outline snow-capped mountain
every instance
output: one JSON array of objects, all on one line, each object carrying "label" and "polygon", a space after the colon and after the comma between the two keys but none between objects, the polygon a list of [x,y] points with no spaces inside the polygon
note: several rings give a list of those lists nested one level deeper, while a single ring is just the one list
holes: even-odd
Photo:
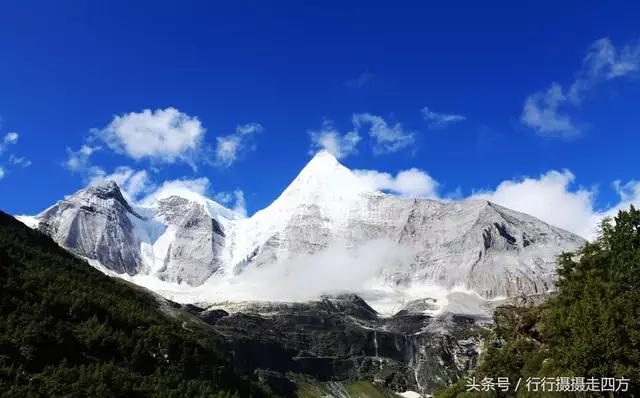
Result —
[{"label": "snow-capped mountain", "polygon": [[227,220],[224,216],[234,218],[233,213],[214,202],[193,193],[186,198],[175,196],[159,198],[148,206],[134,206],[128,203],[117,184],[111,180],[102,184],[84,189],[50,207],[32,219],[22,218],[29,225],[34,226],[49,235],[62,246],[79,255],[97,261],[106,268],[117,273],[132,275],[141,273],[152,274],[165,281],[199,285],[222,267],[220,255],[225,244],[225,237],[220,219]]},{"label": "snow-capped mountain", "polygon": [[41,213],[37,217],[39,229],[50,236],[60,245],[76,253],[99,261],[118,273],[134,274],[139,272],[141,264],[141,255],[138,243],[138,238],[134,233],[134,220],[142,218],[133,209],[123,196],[119,188],[115,182],[111,181],[99,186],[91,186],[68,198],[64,199]]},{"label": "snow-capped mountain", "polygon": [[280,196],[271,205],[248,218],[240,218],[231,211],[208,199],[196,194],[165,197],[141,206],[127,202],[116,184],[111,182],[85,189],[59,202],[35,217],[37,227],[54,238],[59,244],[80,255],[97,261],[107,268],[118,273],[150,275],[164,281],[198,286],[206,281],[239,275],[257,268],[272,267],[300,256],[311,256],[337,246],[353,251],[368,242],[383,241],[392,244],[392,250],[407,250],[410,254],[407,261],[382,267],[378,277],[390,286],[436,285],[445,288],[461,287],[473,291],[486,298],[545,292],[552,288],[557,255],[563,252],[574,251],[585,242],[582,238],[532,217],[486,201],[472,200],[446,202],[424,199],[408,199],[375,191],[360,174],[351,171],[325,151],[314,157]]}]

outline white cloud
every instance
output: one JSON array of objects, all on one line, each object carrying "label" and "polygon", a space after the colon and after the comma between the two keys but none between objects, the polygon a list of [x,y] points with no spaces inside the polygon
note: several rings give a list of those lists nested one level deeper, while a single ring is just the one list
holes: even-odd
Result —
[{"label": "white cloud", "polygon": [[353,88],[360,88],[373,79],[374,75],[368,72],[364,72],[357,77],[353,79],[348,80],[344,83],[346,87]]},{"label": "white cloud", "polygon": [[537,178],[526,177],[520,180],[509,180],[501,182],[494,191],[477,193],[472,197],[489,200],[509,208],[529,214],[551,224],[579,234],[585,237],[592,237],[596,221],[593,207],[596,191],[580,187],[571,189],[576,177],[568,170],[560,172],[551,170]]},{"label": "white cloud", "polygon": [[87,145],[82,145],[77,151],[67,148],[68,159],[65,163],[65,167],[72,171],[78,172],[82,172],[87,171],[90,167],[90,158],[92,154],[96,151],[102,149],[99,147],[94,147]]},{"label": "white cloud", "polygon": [[347,292],[363,293],[370,290],[379,280],[383,269],[391,269],[405,266],[416,253],[414,249],[390,240],[379,239],[365,242],[350,249],[345,248],[342,242],[337,242],[318,252],[311,254],[304,254],[283,260],[275,264],[258,267],[248,267],[217,288],[220,296],[238,301],[247,300],[305,300],[315,299],[324,294],[337,294]]},{"label": "white cloud", "polygon": [[173,196],[179,196],[189,198],[195,194],[201,197],[206,197],[206,194],[209,189],[210,182],[208,178],[204,177],[193,179],[180,179],[167,181],[163,182],[159,188],[142,199],[139,203],[146,204],[150,204],[155,201]]},{"label": "white cloud", "polygon": [[[0,155],[4,154],[8,150],[9,146],[17,144],[19,138],[19,134],[15,132],[10,132],[5,134],[0,141]],[[10,152],[8,158],[8,163],[16,166],[27,167],[31,165],[31,161],[24,157],[18,156]],[[5,164],[0,167],[0,180],[3,179],[6,174]]]},{"label": "white cloud", "polygon": [[263,126],[258,123],[249,123],[242,125],[238,125],[234,134],[229,135],[216,138],[217,144],[215,151],[216,160],[216,164],[227,167],[233,164],[239,157],[242,153],[248,149],[255,149],[255,146],[250,146],[251,140],[253,135],[263,132],[264,130]]},{"label": "white cloud", "polygon": [[214,200],[219,203],[224,205],[228,205],[233,202],[233,198],[234,200],[233,194],[229,192],[223,191],[224,192],[219,192],[214,196]]},{"label": "white cloud", "polygon": [[[207,194],[210,190],[210,180],[205,177],[190,179],[185,178],[165,181],[159,186],[152,181],[146,170],[135,170],[129,167],[122,166],[116,168],[112,173],[108,174],[100,168],[92,166],[88,180],[89,185],[96,185],[108,181],[115,181],[121,189],[126,198],[131,202],[143,205],[149,205],[156,201],[173,196],[178,196],[204,204],[208,198]],[[235,216],[243,218],[247,215],[244,194],[239,188],[231,192],[219,192],[214,196],[214,200],[230,210]]]},{"label": "white cloud", "polygon": [[536,92],[528,97],[525,101],[521,118],[522,123],[536,130],[542,135],[568,136],[575,135],[578,131],[570,117],[566,112],[566,108],[578,106],[592,89],[599,84],[606,81],[622,77],[639,70],[640,66],[640,42],[627,44],[617,50],[608,38],[602,38],[592,44],[583,61],[582,66],[578,71],[574,80],[566,90],[554,81],[548,89]]},{"label": "white cloud", "polygon": [[415,133],[404,129],[400,123],[390,126],[382,117],[368,113],[362,113],[358,114],[354,114],[352,118],[356,134],[361,127],[369,126],[369,135],[374,141],[373,150],[375,154],[379,154],[396,152],[405,148],[413,143]]},{"label": "white cloud", "polygon": [[606,216],[612,217],[616,215],[618,211],[628,209],[632,205],[637,208],[640,208],[640,181],[634,180],[624,183],[618,180],[612,184],[620,199],[620,202],[606,210],[604,214]]},{"label": "white cloud", "polygon": [[108,174],[101,169],[96,167],[91,168],[91,174],[89,178],[89,184],[94,185],[107,181],[115,181],[129,198],[130,199],[134,200],[141,194],[147,193],[154,188],[154,184],[150,180],[149,176],[146,170],[135,170],[129,167],[122,166],[115,169],[114,173]]},{"label": "white cloud", "polygon": [[94,185],[111,180],[116,182],[120,187],[123,192],[129,199],[134,200],[141,194],[150,191],[154,186],[146,170],[135,170],[127,166],[118,166],[112,173],[108,173],[101,167],[93,165],[90,158],[92,154],[101,149],[100,147],[94,147],[87,145],[83,145],[76,152],[67,147],[68,158],[65,164],[66,168],[81,175],[86,184]]},{"label": "white cloud", "polygon": [[18,140],[19,136],[16,132],[10,132],[5,135],[0,143],[0,154],[7,150],[8,146],[11,145],[16,144]]},{"label": "white cloud", "polygon": [[336,158],[341,159],[357,152],[357,145],[361,139],[360,135],[356,132],[352,131],[342,134],[336,129],[331,121],[325,120],[322,125],[321,129],[317,131],[311,131],[310,133],[312,144],[310,153],[313,154],[321,150],[325,150],[334,155]]},{"label": "white cloud", "polygon": [[360,178],[364,183],[372,189],[393,193],[404,197],[417,198],[438,198],[438,182],[425,172],[415,168],[400,171],[395,177],[388,173],[371,170],[354,170],[354,174]]},{"label": "white cloud", "polygon": [[632,72],[637,71],[640,65],[640,43],[627,44],[618,51],[608,38],[602,38],[593,43],[583,61],[582,67],[578,72],[575,80],[568,91],[568,96],[572,101],[576,103],[580,102],[587,92],[600,82],[617,78],[622,77]]},{"label": "white cloud", "polygon": [[232,209],[236,214],[240,215],[240,217],[244,218],[247,216],[246,203],[243,191],[237,189],[234,191],[235,203]]},{"label": "white cloud", "polygon": [[573,124],[569,116],[560,112],[558,108],[567,101],[567,97],[563,94],[561,86],[554,82],[546,92],[538,92],[530,96],[526,99],[521,120],[525,124],[537,130],[540,135],[558,135],[567,137],[577,134],[578,130]]},{"label": "white cloud", "polygon": [[214,196],[214,200],[219,203],[227,207],[233,209],[231,210],[242,218],[245,218],[247,215],[246,204],[243,191],[237,189],[232,192],[219,192]]},{"label": "white cloud", "polygon": [[132,112],[121,116],[116,115],[106,127],[93,130],[94,134],[105,142],[114,151],[127,155],[135,160],[147,158],[154,162],[169,164],[179,162],[185,162],[194,168],[198,160],[199,150],[206,131],[197,117],[192,117],[174,108],[170,107],[163,110],[159,109],[154,111],[146,109],[139,113]]},{"label": "white cloud", "polygon": [[431,128],[444,128],[451,124],[459,122],[466,120],[465,116],[457,114],[450,114],[438,113],[433,111],[427,107],[424,107],[421,111],[424,119],[428,122]]},{"label": "white cloud", "polygon": [[10,132],[5,135],[3,140],[5,144],[13,144],[17,143],[19,137],[18,133],[14,132]]},{"label": "white cloud", "polygon": [[615,203],[603,209],[596,209],[595,202],[598,192],[596,188],[573,187],[576,178],[568,169],[561,172],[551,170],[537,178],[526,177],[519,180],[509,180],[501,182],[494,191],[486,191],[475,193],[472,198],[486,199],[512,209],[529,214],[551,224],[575,233],[589,239],[593,239],[596,235],[598,223],[606,216],[614,216],[620,210],[627,209],[631,204],[640,205],[640,181],[632,181],[625,184],[614,182],[614,186],[620,199]]}]

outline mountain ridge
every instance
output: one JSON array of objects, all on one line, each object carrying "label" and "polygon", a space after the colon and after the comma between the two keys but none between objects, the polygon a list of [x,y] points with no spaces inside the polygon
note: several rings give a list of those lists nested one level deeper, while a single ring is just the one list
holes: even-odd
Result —
[{"label": "mountain ridge", "polygon": [[316,155],[273,203],[250,217],[240,218],[209,199],[186,194],[167,195],[143,206],[128,203],[116,183],[111,181],[79,191],[36,216],[37,227],[77,254],[97,261],[108,269],[133,276],[141,274],[153,276],[162,281],[196,287],[254,272],[270,272],[281,265],[340,248],[346,251],[337,258],[326,260],[344,264],[344,271],[360,266],[357,256],[358,248],[370,242],[381,241],[388,246],[387,252],[406,252],[402,260],[392,259],[392,264],[371,264],[371,274],[362,276],[374,281],[378,290],[418,289],[424,286],[466,289],[486,299],[524,294],[541,294],[553,289],[555,259],[562,252],[574,251],[585,242],[582,238],[525,214],[511,210],[486,200],[440,201],[432,199],[404,198],[374,190],[367,181],[341,164],[330,154],[323,152]]}]

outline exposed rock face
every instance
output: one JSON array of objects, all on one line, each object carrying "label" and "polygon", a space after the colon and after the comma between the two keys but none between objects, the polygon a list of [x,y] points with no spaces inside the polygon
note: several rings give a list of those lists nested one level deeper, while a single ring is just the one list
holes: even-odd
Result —
[{"label": "exposed rock face", "polygon": [[173,196],[158,202],[155,217],[164,220],[169,230],[164,234],[170,234],[172,239],[167,247],[167,251],[163,258],[163,262],[157,270],[158,274],[161,279],[177,282],[185,282],[191,285],[200,285],[222,266],[220,254],[225,243],[225,234],[219,222],[209,216],[202,205],[176,196]]},{"label": "exposed rock face", "polygon": [[430,393],[464,376],[477,360],[479,346],[487,330],[472,319],[449,314],[436,318],[405,311],[389,318],[382,318],[361,299],[353,294],[337,297],[326,297],[319,301],[307,303],[258,303],[234,304],[232,313],[223,312],[219,309],[200,310],[191,306],[192,311],[224,333],[232,336],[239,368],[252,369],[258,368],[283,373],[290,371],[309,375],[320,381],[368,380],[379,386],[399,391],[411,390]]},{"label": "exposed rock face", "polygon": [[221,268],[220,254],[225,243],[225,234],[219,221],[212,217],[205,204],[175,196],[161,199],[149,206],[135,209],[128,203],[115,182],[109,181],[102,184],[88,187],[65,199],[36,216],[37,227],[50,236],[62,246],[81,256],[99,261],[105,267],[117,273],[125,273],[132,275],[142,272],[155,274],[159,279],[177,283],[184,282],[191,285],[199,285]]},{"label": "exposed rock face", "polygon": [[38,216],[39,222],[39,229],[50,236],[62,246],[77,254],[96,260],[118,273],[127,273],[131,275],[137,273],[141,267],[141,262],[138,239],[134,233],[131,218],[142,219],[126,201],[117,185],[113,181],[102,185],[89,187],[47,209]]}]

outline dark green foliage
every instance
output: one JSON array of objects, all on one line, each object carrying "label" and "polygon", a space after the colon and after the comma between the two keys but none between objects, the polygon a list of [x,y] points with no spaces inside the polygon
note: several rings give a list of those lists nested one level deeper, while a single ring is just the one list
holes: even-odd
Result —
[{"label": "dark green foliage", "polygon": [[558,293],[550,302],[544,320],[544,339],[550,347],[550,357],[557,372],[598,377],[625,377],[633,380],[636,388],[640,387],[640,211],[632,207],[629,211],[621,211],[613,222],[606,220],[602,223],[600,236],[597,241],[586,245],[576,257],[565,255],[560,259]]},{"label": "dark green foliage", "polygon": [[[602,224],[599,238],[594,243],[589,243],[576,254],[563,254],[559,260],[557,293],[539,306],[499,308],[494,315],[493,337],[487,344],[487,350],[474,374],[476,378],[505,376],[512,380],[530,377],[610,377],[630,379],[629,390],[620,396],[640,396],[640,211],[632,207],[627,211],[621,211],[613,221],[605,220]],[[499,396],[499,392],[481,395],[466,393],[465,382],[460,382],[435,396],[444,397]],[[544,396],[541,392],[530,396]],[[528,396],[522,392],[517,396]],[[510,393],[503,396],[514,396]]]},{"label": "dark green foliage", "polygon": [[15,397],[39,396],[100,397],[203,397],[264,396],[263,391],[250,381],[234,373],[223,339],[212,330],[201,333],[184,329],[180,320],[164,314],[155,298],[143,290],[130,287],[123,282],[105,276],[63,250],[45,235],[28,228],[0,211],[0,396]]}]

